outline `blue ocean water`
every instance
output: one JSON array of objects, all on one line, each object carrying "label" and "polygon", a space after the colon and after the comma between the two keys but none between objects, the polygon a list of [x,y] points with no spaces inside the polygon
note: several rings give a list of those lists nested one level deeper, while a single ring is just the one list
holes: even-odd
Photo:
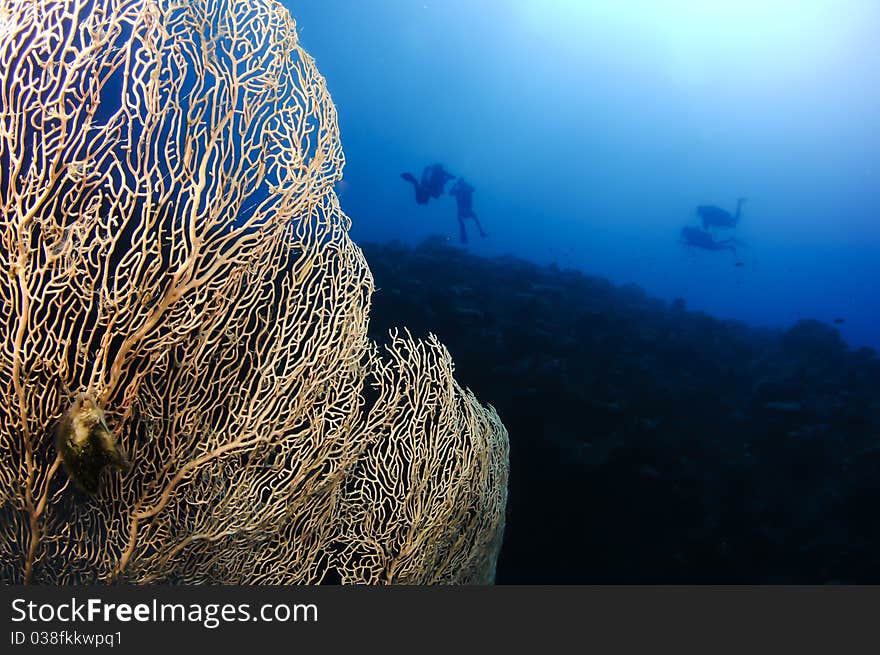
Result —
[{"label": "blue ocean water", "polygon": [[[470,223],[469,251],[488,256],[510,253],[540,263],[556,262],[622,283],[634,282],[661,299],[684,298],[689,308],[758,325],[785,328],[806,317],[833,323],[851,345],[880,347],[880,310],[876,290],[880,275],[880,90],[880,4],[872,0],[595,0],[284,0],[297,21],[301,42],[316,60],[337,104],[347,162],[339,193],[357,240],[418,242],[435,233],[459,241],[454,199],[448,195],[422,206],[414,204],[412,188],[398,176],[405,170],[418,176],[425,165],[438,161],[476,187],[473,206],[489,236],[481,240]],[[736,238],[736,252],[693,249],[680,244],[681,228],[699,225],[697,205],[717,205],[732,212],[740,196],[747,198],[737,228],[713,230],[716,240]]]}]

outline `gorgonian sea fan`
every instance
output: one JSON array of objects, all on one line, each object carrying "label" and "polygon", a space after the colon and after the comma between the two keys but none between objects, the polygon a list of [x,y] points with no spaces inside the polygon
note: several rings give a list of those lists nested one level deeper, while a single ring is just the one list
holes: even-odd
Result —
[{"label": "gorgonian sea fan", "polygon": [[453,381],[450,356],[433,336],[425,341],[395,334],[384,349],[366,339],[372,277],[333,190],[344,163],[334,105],[312,59],[300,47],[290,13],[276,2],[107,0],[70,2],[0,0],[0,205],[0,335],[0,453],[0,575],[5,582],[80,583],[100,582],[349,583],[463,583],[492,581],[503,529],[507,482],[507,434],[496,414]]}]

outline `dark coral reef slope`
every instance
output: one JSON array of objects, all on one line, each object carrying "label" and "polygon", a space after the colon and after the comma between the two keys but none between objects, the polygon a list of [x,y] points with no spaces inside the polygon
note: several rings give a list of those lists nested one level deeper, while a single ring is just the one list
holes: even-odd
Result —
[{"label": "dark coral reef slope", "polygon": [[456,362],[458,379],[496,407],[511,435],[511,469],[508,526],[498,572],[498,583],[880,583],[880,362],[872,349],[850,350],[833,327],[816,321],[802,321],[786,331],[763,330],[689,311],[682,300],[670,303],[650,298],[638,287],[613,285],[604,279],[512,258],[483,259],[433,238],[414,249],[397,243],[363,246],[379,287],[373,299],[371,330],[380,341],[389,328],[405,324],[416,337],[433,330],[449,348]]}]

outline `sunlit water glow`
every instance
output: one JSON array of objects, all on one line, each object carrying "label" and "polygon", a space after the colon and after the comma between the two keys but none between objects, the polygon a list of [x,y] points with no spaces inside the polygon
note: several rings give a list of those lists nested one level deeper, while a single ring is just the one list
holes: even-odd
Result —
[{"label": "sunlit water glow", "polygon": [[[476,186],[475,207],[491,237],[468,244],[472,251],[488,255],[510,252],[540,262],[555,261],[622,282],[635,282],[662,298],[685,297],[690,307],[763,325],[786,326],[801,318],[846,319],[840,330],[852,344],[880,346],[875,285],[880,278],[880,84],[880,4],[870,0],[786,0],[660,1],[512,0],[508,1],[302,0],[288,3],[298,21],[305,46],[315,56],[338,105],[348,165],[341,200],[354,220],[355,238],[416,242],[438,231],[457,239],[454,203],[448,196],[425,207],[416,206],[399,173],[439,160]],[[689,252],[677,242],[682,225],[696,224],[695,205],[716,204],[731,210],[740,195],[749,197],[735,238],[745,244],[737,253]]]}]

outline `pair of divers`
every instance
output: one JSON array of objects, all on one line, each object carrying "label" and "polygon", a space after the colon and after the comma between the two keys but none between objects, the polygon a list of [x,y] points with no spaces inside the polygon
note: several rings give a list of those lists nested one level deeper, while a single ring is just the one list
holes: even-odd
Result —
[{"label": "pair of divers", "polygon": [[[442,164],[436,163],[425,167],[419,181],[410,172],[403,172],[400,177],[413,185],[417,204],[426,204],[432,198],[438,199],[443,193],[446,183],[456,177],[444,169]],[[482,238],[488,236],[483,229],[476,214],[473,210],[473,195],[475,188],[459,177],[448,193],[456,198],[457,206],[457,217],[460,228],[460,237],[461,243],[467,243],[467,234],[465,224],[465,219],[470,217],[475,223]]]},{"label": "pair of divers", "polygon": [[736,246],[739,242],[733,238],[718,240],[708,230],[713,227],[728,228],[735,228],[740,220],[742,208],[745,198],[738,198],[735,215],[714,205],[700,205],[696,208],[696,212],[702,223],[702,227],[686,226],[681,229],[681,242],[686,245],[712,251],[725,250],[731,250],[736,254]]}]

